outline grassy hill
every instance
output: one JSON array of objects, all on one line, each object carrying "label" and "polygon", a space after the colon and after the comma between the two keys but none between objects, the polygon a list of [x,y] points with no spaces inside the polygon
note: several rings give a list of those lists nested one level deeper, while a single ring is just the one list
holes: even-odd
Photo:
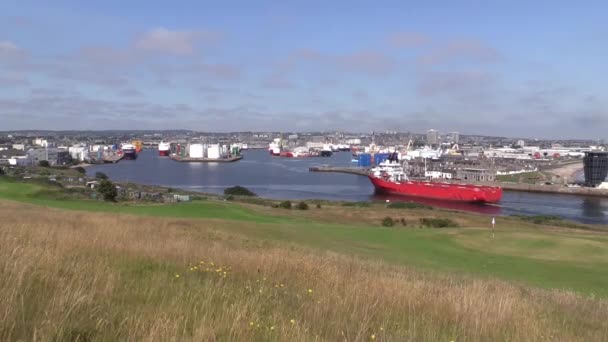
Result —
[{"label": "grassy hill", "polygon": [[[331,206],[305,211],[293,211],[211,200],[171,205],[112,204],[82,199],[78,201],[56,195],[62,192],[40,185],[0,181],[0,242],[0,340],[125,340],[318,340],[392,340],[397,341],[506,340],[606,340],[608,336],[608,316],[607,235],[599,232],[536,225],[515,219],[500,219],[495,239],[488,231],[486,217],[439,210],[417,209],[389,209],[381,205],[364,208]],[[420,217],[450,217],[464,228],[424,229],[416,227]],[[385,215],[405,219],[409,225],[386,228],[379,224]]]}]

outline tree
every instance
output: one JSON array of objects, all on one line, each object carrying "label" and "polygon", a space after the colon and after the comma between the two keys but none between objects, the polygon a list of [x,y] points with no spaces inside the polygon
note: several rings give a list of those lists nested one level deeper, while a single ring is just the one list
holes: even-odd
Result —
[{"label": "tree", "polygon": [[86,172],[85,168],[80,166],[76,167],[73,169],[75,170],[81,174],[85,174]]},{"label": "tree", "polygon": [[4,168],[0,168],[0,175],[4,175],[5,173],[6,172],[2,169]]},{"label": "tree", "polygon": [[38,165],[41,167],[50,167],[50,163],[46,160],[42,160],[40,161],[39,161]]},{"label": "tree", "polygon": [[240,186],[236,186],[228,188],[224,189],[224,194],[227,195],[242,196],[246,196],[253,197],[257,196],[255,193],[244,187]]},{"label": "tree", "polygon": [[108,177],[105,173],[101,172],[96,172],[95,174],[95,178],[98,179],[107,180],[108,178]]},{"label": "tree", "polygon": [[116,187],[112,182],[106,179],[102,179],[97,188],[97,192],[102,196],[105,201],[115,201],[116,198],[118,194]]},{"label": "tree", "polygon": [[303,210],[308,210],[309,208],[308,204],[306,202],[302,201],[303,202],[299,202],[296,207],[298,208],[296,209]]}]

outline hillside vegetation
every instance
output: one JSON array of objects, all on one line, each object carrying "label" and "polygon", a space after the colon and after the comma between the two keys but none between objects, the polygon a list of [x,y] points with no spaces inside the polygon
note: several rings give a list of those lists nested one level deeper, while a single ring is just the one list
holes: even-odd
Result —
[{"label": "hillside vegetation", "polygon": [[[0,180],[0,199],[0,340],[71,340],[90,341],[141,340],[170,341],[312,341],[456,341],[531,340],[596,341],[608,340],[608,274],[608,238],[604,232],[555,227],[514,219],[500,218],[495,239],[483,225],[488,218],[436,209],[398,209],[381,206],[355,207],[328,205],[303,211],[210,200],[170,205],[113,203],[68,199],[61,190],[33,184],[12,183]],[[461,228],[420,228],[422,218],[451,219]],[[388,216],[409,222],[405,225],[381,226],[381,220]]]}]

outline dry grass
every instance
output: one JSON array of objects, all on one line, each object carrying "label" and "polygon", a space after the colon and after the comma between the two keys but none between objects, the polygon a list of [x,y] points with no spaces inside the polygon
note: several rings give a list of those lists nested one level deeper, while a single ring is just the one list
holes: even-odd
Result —
[{"label": "dry grass", "polygon": [[490,280],[477,280],[463,277],[422,274],[413,270],[346,258],[333,254],[320,254],[297,248],[287,248],[221,232],[222,225],[235,224],[217,220],[183,220],[72,212],[39,208],[26,212],[26,205],[0,202],[0,328],[0,340],[55,340],[234,341],[288,340],[293,341],[365,341],[369,340],[414,341],[540,341],[544,340],[587,341],[608,339],[608,304],[603,300],[583,298],[572,293],[533,289]]}]

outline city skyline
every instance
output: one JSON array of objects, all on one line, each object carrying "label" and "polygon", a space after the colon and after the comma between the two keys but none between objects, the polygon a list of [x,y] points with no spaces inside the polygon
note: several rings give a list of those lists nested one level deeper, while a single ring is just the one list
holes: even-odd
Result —
[{"label": "city skyline", "polygon": [[409,5],[398,2],[323,3],[307,2],[288,6],[269,1],[258,5],[237,2],[209,5],[183,1],[179,7],[158,3],[108,1],[97,4],[60,1],[49,4],[25,1],[0,6],[0,131],[46,129],[60,130],[167,129],[188,129],[206,131],[409,131],[423,133],[431,127],[445,133],[456,131],[466,134],[556,139],[605,139],[608,120],[606,92],[599,76],[607,69],[603,61],[608,54],[608,26],[602,18],[608,6],[598,1],[570,7],[564,4],[513,2],[501,5],[474,1],[445,4],[437,2]]}]

